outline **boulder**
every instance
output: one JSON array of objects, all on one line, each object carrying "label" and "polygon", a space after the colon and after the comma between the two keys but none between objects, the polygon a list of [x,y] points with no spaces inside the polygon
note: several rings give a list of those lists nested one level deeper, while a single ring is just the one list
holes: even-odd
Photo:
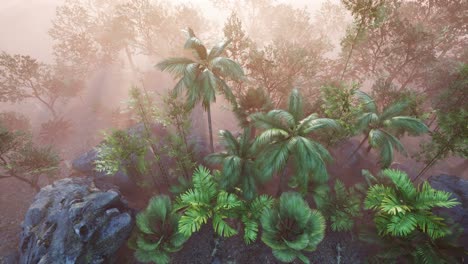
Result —
[{"label": "boulder", "polygon": [[[119,187],[119,190],[126,194],[132,193],[139,189],[136,183],[127,173],[122,170],[120,170],[113,175],[107,175],[103,172],[99,172],[95,170],[94,162],[97,157],[97,151],[94,149],[92,149],[87,152],[79,156],[79,157],[72,161],[72,168],[81,175],[86,175],[94,177],[98,186],[101,186],[109,184]],[[167,130],[161,125],[153,125],[151,128],[151,132],[158,137],[163,137],[167,134]],[[140,123],[128,129],[127,132],[131,135],[142,135],[144,132],[144,126]],[[157,144],[163,144],[163,141],[161,141]],[[165,161],[166,163],[169,161]]]},{"label": "boulder", "polygon": [[124,172],[120,170],[113,175],[107,175],[103,172],[99,172],[95,170],[94,162],[97,158],[97,150],[93,149],[83,154],[73,161],[72,168],[80,175],[88,175],[94,178],[94,179],[98,187],[104,186],[109,184],[117,186],[121,192],[126,193],[131,193],[138,189],[138,187],[134,181]]},{"label": "boulder", "polygon": [[437,213],[448,216],[456,223],[461,225],[464,230],[460,238],[460,244],[464,245],[465,249],[468,249],[468,180],[464,179],[454,176],[442,174],[437,176],[431,176],[428,180],[431,186],[436,189],[452,193],[452,198],[456,198],[461,204],[451,208],[445,208],[437,209]]},{"label": "boulder", "polygon": [[116,190],[112,189],[105,191],[96,188],[91,178],[68,178],[55,182],[51,185],[44,187],[36,196],[32,204],[26,213],[22,226],[19,249],[19,264],[27,264],[64,263],[68,264],[83,263],[114,263],[117,250],[125,243],[132,230],[134,223],[132,216],[132,212],[127,205],[127,203]]}]

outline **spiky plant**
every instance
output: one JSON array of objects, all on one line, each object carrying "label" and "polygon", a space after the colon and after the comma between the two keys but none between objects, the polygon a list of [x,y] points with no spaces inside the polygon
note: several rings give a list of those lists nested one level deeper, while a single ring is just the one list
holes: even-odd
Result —
[{"label": "spiky plant", "polygon": [[214,231],[220,236],[229,237],[238,233],[236,229],[230,226],[226,220],[236,218],[240,209],[242,208],[242,201],[234,194],[229,193],[223,190],[219,190],[218,185],[210,171],[202,166],[198,166],[193,175],[193,187],[176,198],[176,210],[183,213],[179,221],[179,231],[184,235],[189,236],[195,232],[199,231],[202,225],[207,223],[210,218],[212,221]]},{"label": "spiky plant", "polygon": [[[255,143],[256,147],[261,148],[263,154],[259,156],[258,160],[262,174],[271,177],[273,173],[284,170],[289,160],[293,160],[296,172],[293,178],[295,185],[301,186],[301,191],[306,192],[308,187],[309,180],[320,183],[326,182],[328,178],[328,174],[324,162],[332,159],[328,151],[320,144],[309,138],[310,134],[319,130],[326,129],[338,129],[339,126],[336,121],[326,118],[319,118],[314,114],[304,117],[302,97],[297,89],[293,89],[289,97],[289,103],[288,110],[282,110],[278,109],[272,110],[267,113],[256,113],[250,116],[257,127],[265,129],[257,138]],[[286,177],[284,173],[280,179],[284,181]],[[282,185],[280,182],[278,194],[281,190]]]},{"label": "spiky plant", "polygon": [[358,217],[361,213],[361,198],[358,194],[353,187],[347,188],[345,187],[344,183],[339,180],[336,180],[334,186],[334,193],[331,195],[329,194],[324,207],[323,211],[325,215],[331,223],[331,229],[334,231],[349,231],[353,228],[354,222],[354,218]]},{"label": "spiky plant", "polygon": [[395,135],[403,132],[407,132],[411,135],[419,135],[428,132],[427,126],[419,119],[412,117],[400,115],[408,108],[408,102],[402,101],[393,104],[379,111],[375,102],[369,95],[361,91],[356,91],[356,96],[361,103],[364,109],[364,113],[358,118],[357,125],[357,130],[364,133],[364,138],[354,152],[353,155],[358,151],[367,139],[369,144],[368,151],[375,148],[380,150],[380,162],[383,168],[389,167],[393,159],[393,148],[402,154],[406,154],[403,146]]},{"label": "spiky plant", "polygon": [[220,131],[220,141],[226,150],[219,153],[214,153],[206,157],[206,160],[212,164],[222,164],[223,166],[220,182],[220,188],[230,191],[237,187],[240,189],[245,199],[250,200],[256,196],[257,192],[257,184],[264,182],[266,179],[261,177],[262,175],[258,170],[255,160],[257,154],[253,146],[253,142],[250,138],[250,128],[245,128],[243,134],[236,138],[229,131],[223,130]]},{"label": "spiky plant", "polygon": [[154,196],[149,202],[148,206],[144,211],[137,214],[136,219],[136,226],[129,241],[129,247],[135,250],[134,254],[137,260],[146,263],[152,262],[158,264],[167,264],[170,260],[170,254],[180,250],[188,237],[178,232],[178,222],[180,217],[177,213],[173,213],[170,199],[166,196]]},{"label": "spiky plant", "polygon": [[450,208],[459,204],[455,199],[450,198],[451,194],[447,192],[435,190],[426,182],[416,187],[413,184],[406,173],[398,170],[387,169],[382,171],[383,175],[389,178],[392,183],[390,186],[379,184],[374,185],[369,188],[365,201],[365,208],[375,211],[374,221],[380,235],[388,235],[402,237],[410,235],[413,231],[418,230],[426,234],[432,239],[436,239],[445,236],[448,232],[444,219],[432,213],[431,210],[436,207]]},{"label": "spiky plant", "polygon": [[311,263],[303,253],[305,251],[314,251],[324,237],[325,227],[325,219],[319,211],[311,209],[299,193],[287,192],[280,196],[279,203],[274,205],[272,208],[265,211],[261,218],[262,230],[262,241],[273,250],[273,255],[280,261],[289,263],[298,258],[305,263]]},{"label": "spiky plant", "polygon": [[260,195],[251,201],[245,202],[244,200],[242,208],[240,212],[240,218],[243,224],[244,228],[244,235],[243,237],[246,244],[249,244],[256,241],[258,233],[258,228],[261,216],[265,213],[264,212],[272,207],[274,200],[270,197],[266,195]]},{"label": "spiky plant", "polygon": [[230,102],[236,102],[231,89],[226,82],[228,79],[235,80],[240,80],[244,74],[242,69],[238,63],[228,58],[222,56],[225,49],[229,44],[231,40],[226,40],[214,46],[209,52],[200,39],[196,36],[191,28],[186,29],[187,39],[184,48],[192,50],[193,55],[193,59],[181,57],[177,58],[169,58],[157,64],[157,66],[160,70],[169,72],[177,78],[180,78],[173,90],[175,95],[181,94],[185,88],[187,96],[187,102],[190,108],[200,101],[207,112],[210,137],[210,141],[211,151],[214,152],[210,104],[216,101],[216,91],[220,91]]}]

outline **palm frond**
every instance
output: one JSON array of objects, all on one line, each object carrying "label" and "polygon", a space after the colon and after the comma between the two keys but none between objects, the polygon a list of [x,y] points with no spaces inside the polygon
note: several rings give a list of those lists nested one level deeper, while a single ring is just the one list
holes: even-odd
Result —
[{"label": "palm frond", "polygon": [[190,64],[196,63],[192,60],[187,58],[181,57],[176,57],[172,58],[169,58],[162,61],[155,66],[160,69],[162,71],[166,71],[176,77],[180,77],[184,75],[186,67]]},{"label": "palm frond", "polygon": [[316,118],[318,119],[311,120],[307,123],[310,123],[304,128],[303,132],[304,134],[308,134],[317,130],[322,129],[328,129],[337,131],[340,127],[339,123],[336,120],[327,118]]},{"label": "palm frond", "polygon": [[234,137],[230,131],[226,130],[220,130],[219,133],[220,140],[222,144],[230,153],[235,154],[239,154],[240,145],[236,138]]},{"label": "palm frond", "polygon": [[233,93],[231,88],[229,87],[225,81],[220,78],[216,78],[217,82],[217,87],[222,93],[228,101],[234,104],[236,99],[236,98]]},{"label": "palm frond", "polygon": [[217,44],[211,49],[209,53],[208,58],[210,60],[221,55],[224,51],[227,46],[231,43],[231,39],[227,39]]},{"label": "palm frond", "polygon": [[192,29],[188,28],[187,31],[189,33],[189,37],[188,37],[184,46],[185,49],[190,49],[192,50],[195,57],[200,60],[206,60],[207,58],[207,51],[201,40],[195,36]]},{"label": "palm frond", "polygon": [[429,132],[428,131],[428,127],[420,120],[416,118],[404,116],[396,116],[388,120],[387,126],[392,129],[402,129],[414,135],[418,135]]},{"label": "palm frond", "polygon": [[366,130],[371,124],[378,122],[379,117],[378,117],[376,113],[370,112],[362,114],[359,118],[358,118],[356,126],[357,130],[360,131]]},{"label": "palm frond", "polygon": [[273,118],[270,116],[266,114],[262,113],[255,113],[251,115],[250,116],[250,117],[256,126],[265,130],[274,128],[279,129],[281,129],[285,131],[288,131],[288,127],[283,124],[280,120]]},{"label": "palm frond", "polygon": [[216,57],[209,61],[212,68],[220,71],[221,75],[221,76],[230,78],[231,79],[237,81],[241,80],[244,76],[244,72],[241,66],[236,62],[228,58],[224,57]]},{"label": "palm frond", "polygon": [[404,111],[406,110],[408,106],[408,102],[406,101],[400,101],[389,106],[382,111],[382,113],[379,118],[380,118],[381,121],[387,120],[394,117],[399,115]]},{"label": "palm frond", "polygon": [[270,143],[275,142],[279,142],[285,139],[289,134],[285,131],[281,129],[276,128],[273,128],[266,130],[259,135],[255,140],[254,144],[256,149]]},{"label": "palm frond", "polygon": [[357,90],[356,92],[355,90],[355,95],[359,101],[365,108],[367,111],[368,112],[374,113],[377,114],[377,107],[374,100],[371,96],[364,92],[359,90]]}]

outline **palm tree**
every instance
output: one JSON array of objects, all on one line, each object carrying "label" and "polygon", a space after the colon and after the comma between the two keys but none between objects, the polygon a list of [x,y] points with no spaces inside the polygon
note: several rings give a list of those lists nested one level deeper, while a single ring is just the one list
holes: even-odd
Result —
[{"label": "palm tree", "polygon": [[220,139],[225,148],[225,152],[214,153],[206,157],[207,161],[213,164],[223,164],[222,176],[220,184],[221,188],[229,190],[239,186],[242,191],[243,195],[246,200],[251,200],[256,196],[257,190],[257,184],[265,181],[266,179],[261,177],[255,162],[256,152],[253,146],[253,140],[250,140],[250,128],[245,128],[243,134],[236,138],[229,131],[223,130],[220,131]]},{"label": "palm tree", "polygon": [[188,107],[193,108],[199,101],[207,112],[211,151],[214,153],[210,104],[216,101],[216,90],[220,91],[230,102],[236,102],[231,89],[226,83],[226,79],[239,80],[245,75],[240,65],[231,59],[221,56],[231,40],[226,40],[216,45],[208,52],[201,40],[196,37],[192,29],[188,28],[186,31],[188,38],[185,44],[184,48],[192,50],[193,55],[193,59],[182,57],[169,58],[157,64],[157,66],[160,70],[169,72],[177,78],[180,78],[173,90],[174,95],[179,95],[186,88],[187,101]]},{"label": "palm tree", "polygon": [[289,160],[293,157],[296,173],[293,180],[301,186],[303,191],[306,192],[310,174],[312,171],[315,182],[324,183],[328,178],[328,174],[324,163],[332,159],[329,153],[322,145],[307,137],[311,133],[321,129],[338,129],[339,125],[335,120],[326,118],[317,118],[317,114],[311,114],[304,118],[302,98],[298,90],[294,88],[289,97],[289,105],[287,111],[278,109],[272,110],[267,113],[256,113],[251,116],[252,119],[257,126],[265,130],[256,139],[254,148],[262,148],[262,153],[258,159],[260,166],[261,173],[269,177],[275,172],[283,170],[283,174],[280,179],[278,194],[280,194],[286,172],[285,168]]},{"label": "palm tree", "polygon": [[362,104],[365,111],[358,119],[357,124],[357,130],[362,132],[366,135],[359,145],[357,149],[353,152],[352,157],[362,146],[367,139],[369,143],[367,152],[374,148],[380,149],[380,163],[385,168],[389,166],[393,159],[393,150],[394,148],[401,153],[405,154],[404,147],[394,134],[400,134],[406,132],[412,135],[419,135],[428,131],[427,126],[420,120],[416,118],[407,116],[399,116],[405,111],[408,106],[407,101],[401,101],[393,104],[379,111],[373,99],[367,93],[360,91],[356,91],[356,95],[358,99]]}]

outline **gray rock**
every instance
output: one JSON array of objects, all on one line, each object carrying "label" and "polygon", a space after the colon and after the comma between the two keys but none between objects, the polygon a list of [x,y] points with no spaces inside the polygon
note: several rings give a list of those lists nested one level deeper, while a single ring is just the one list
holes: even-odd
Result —
[{"label": "gray rock", "polygon": [[116,252],[126,241],[133,227],[132,211],[128,208],[126,201],[122,199],[119,193],[113,190],[103,191],[96,188],[91,178],[67,178],[45,187],[37,194],[33,203],[27,212],[22,225],[22,232],[20,236],[19,263],[23,264],[50,263],[114,263]]},{"label": "gray rock", "polygon": [[437,209],[436,212],[442,215],[449,216],[455,223],[459,224],[463,227],[464,231],[460,238],[460,244],[464,246],[468,250],[468,180],[462,179],[456,176],[446,175],[443,174],[438,176],[431,176],[428,180],[431,186],[436,189],[452,193],[452,198],[456,198],[461,204],[456,206],[452,208],[445,208]]}]

